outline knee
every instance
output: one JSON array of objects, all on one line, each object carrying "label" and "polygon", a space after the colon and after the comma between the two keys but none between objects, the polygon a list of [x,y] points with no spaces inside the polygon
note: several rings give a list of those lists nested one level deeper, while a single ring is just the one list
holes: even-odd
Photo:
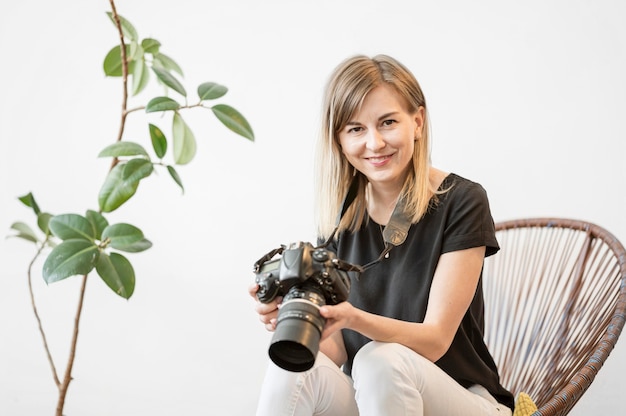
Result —
[{"label": "knee", "polygon": [[361,348],[354,358],[352,373],[355,385],[360,384],[362,385],[369,382],[379,385],[385,382],[391,385],[400,382],[408,382],[407,378],[411,380],[411,385],[421,380],[424,371],[424,366],[433,365],[428,360],[409,348],[397,343],[388,343],[372,341]]},{"label": "knee", "polygon": [[403,354],[406,347],[396,343],[388,343],[372,341],[361,348],[356,355],[353,362],[352,375],[354,380],[371,380],[377,382],[393,377],[394,373],[401,371],[399,357]]}]

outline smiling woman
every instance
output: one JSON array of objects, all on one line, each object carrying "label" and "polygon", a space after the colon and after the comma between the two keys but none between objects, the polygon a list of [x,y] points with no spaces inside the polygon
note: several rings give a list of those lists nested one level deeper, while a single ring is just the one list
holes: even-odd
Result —
[{"label": "smiling woman", "polygon": [[[483,259],[499,250],[486,193],[479,184],[432,167],[427,153],[426,106],[420,86],[409,70],[393,58],[383,55],[372,57],[358,55],[344,61],[334,71],[327,86],[319,148],[318,173],[333,186],[318,191],[323,201],[320,205],[320,237],[338,257],[349,264],[365,265],[359,275],[352,274],[348,299],[337,304],[314,305],[326,322],[319,331],[322,340],[314,367],[296,371],[270,362],[262,388],[257,415],[379,415],[384,414],[511,415],[514,397],[499,382],[498,370],[482,337],[484,327],[481,282]],[[281,330],[286,321],[281,298],[259,303],[256,308],[261,320],[270,331]],[[401,238],[390,243],[384,236],[388,226],[401,222]],[[338,189],[351,189],[356,186],[356,205],[336,193]],[[248,289],[252,297],[263,294],[256,283]],[[378,257],[378,253],[388,253],[393,247],[394,255]]]}]

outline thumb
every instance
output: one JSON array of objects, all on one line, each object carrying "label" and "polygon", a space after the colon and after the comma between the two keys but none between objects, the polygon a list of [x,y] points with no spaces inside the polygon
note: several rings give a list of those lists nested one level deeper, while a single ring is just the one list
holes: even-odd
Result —
[{"label": "thumb", "polygon": [[320,308],[320,314],[325,318],[332,318],[334,314],[333,311],[333,307],[328,305],[325,305]]}]

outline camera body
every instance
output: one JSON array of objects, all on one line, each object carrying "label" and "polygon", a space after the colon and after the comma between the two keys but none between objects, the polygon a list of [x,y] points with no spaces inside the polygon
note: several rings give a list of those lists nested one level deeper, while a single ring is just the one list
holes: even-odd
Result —
[{"label": "camera body", "polygon": [[324,298],[326,304],[337,304],[348,299],[350,281],[346,271],[342,270],[340,262],[334,262],[335,258],[334,253],[323,248],[315,248],[309,243],[298,242],[292,244],[283,251],[281,258],[272,260],[258,266],[255,279],[259,286],[257,297],[262,303],[269,303],[277,296],[283,296],[288,295],[291,288],[301,285],[314,286]]},{"label": "camera body", "polygon": [[272,260],[270,253],[255,264],[255,280],[259,287],[256,295],[260,302],[269,303],[279,296],[283,296],[283,301],[278,314],[277,324],[269,350],[270,358],[279,366],[289,371],[305,371],[312,367],[319,349],[319,341],[326,320],[319,314],[319,308],[327,304],[333,305],[347,300],[350,288],[350,279],[347,272],[352,266],[337,259],[334,253],[322,247],[313,247],[310,243],[298,242],[275,252],[282,252],[282,258]]}]

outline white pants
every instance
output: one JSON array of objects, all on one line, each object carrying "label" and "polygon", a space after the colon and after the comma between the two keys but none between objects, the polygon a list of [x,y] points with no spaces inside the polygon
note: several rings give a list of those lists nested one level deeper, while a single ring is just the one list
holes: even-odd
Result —
[{"label": "white pants", "polygon": [[270,362],[261,391],[257,412],[257,416],[381,416],[385,415],[398,416],[487,416],[491,415],[511,416],[511,409],[498,403],[482,386],[477,385],[465,389],[433,363],[406,347],[393,343],[370,342],[359,351],[354,360],[352,373],[353,379],[347,376],[324,353],[319,353],[313,368],[305,372],[288,372]]}]

